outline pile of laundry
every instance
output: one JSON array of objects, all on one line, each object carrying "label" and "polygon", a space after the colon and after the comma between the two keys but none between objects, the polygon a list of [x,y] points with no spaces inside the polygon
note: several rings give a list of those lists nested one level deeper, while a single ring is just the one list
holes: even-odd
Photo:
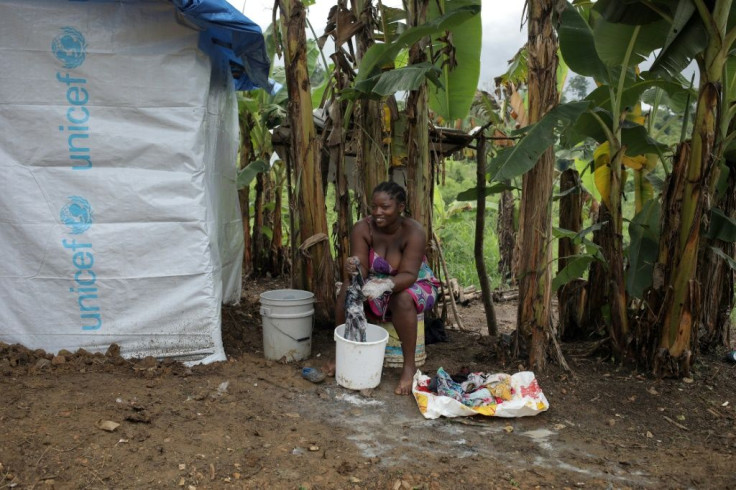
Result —
[{"label": "pile of laundry", "polygon": [[434,377],[425,376],[418,370],[413,379],[413,393],[421,413],[427,418],[466,416],[478,414],[501,417],[513,417],[532,416],[547,410],[549,405],[532,372],[526,371],[510,375],[503,373],[492,374],[463,370],[452,377],[441,366]]}]

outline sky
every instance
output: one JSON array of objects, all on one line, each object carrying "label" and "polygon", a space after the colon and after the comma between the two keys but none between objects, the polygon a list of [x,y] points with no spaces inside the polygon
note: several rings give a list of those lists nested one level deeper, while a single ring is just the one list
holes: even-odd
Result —
[{"label": "sky", "polygon": [[[526,0],[483,0],[481,12],[483,30],[481,56],[481,69],[478,87],[487,91],[493,91],[493,78],[505,72],[509,61],[526,41],[526,25],[522,25],[523,6]],[[265,30],[271,22],[274,0],[228,0],[232,5]],[[330,7],[337,3],[333,0],[316,0],[316,4],[310,7],[307,16],[318,35],[322,35]],[[383,0],[386,5],[398,6],[402,2],[395,0]]]}]

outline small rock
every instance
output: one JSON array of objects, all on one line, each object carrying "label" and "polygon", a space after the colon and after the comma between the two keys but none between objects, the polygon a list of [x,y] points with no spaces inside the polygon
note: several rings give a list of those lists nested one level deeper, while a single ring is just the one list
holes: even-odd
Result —
[{"label": "small rock", "polygon": [[313,445],[309,446],[309,451],[316,452],[314,451],[319,451],[320,447],[316,445]]},{"label": "small rock", "polygon": [[61,355],[57,355],[52,358],[51,363],[51,364],[56,366],[58,365],[65,364],[67,361],[66,357]]},{"label": "small rock", "polygon": [[42,358],[37,361],[35,365],[35,369],[40,370],[51,365],[51,361],[48,360],[44,358]]},{"label": "small rock", "polygon": [[121,424],[111,421],[108,420],[106,421],[101,420],[97,422],[97,427],[100,429],[110,432],[114,432],[120,425]]}]

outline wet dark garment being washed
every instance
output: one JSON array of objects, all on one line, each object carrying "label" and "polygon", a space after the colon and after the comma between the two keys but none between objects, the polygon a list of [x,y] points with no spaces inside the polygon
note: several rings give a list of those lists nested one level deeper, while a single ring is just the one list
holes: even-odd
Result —
[{"label": "wet dark garment being washed", "polygon": [[345,325],[344,338],[351,341],[362,342],[366,342],[366,319],[364,307],[365,296],[362,291],[363,282],[361,274],[357,273],[351,277],[351,282],[346,291],[345,302]]}]

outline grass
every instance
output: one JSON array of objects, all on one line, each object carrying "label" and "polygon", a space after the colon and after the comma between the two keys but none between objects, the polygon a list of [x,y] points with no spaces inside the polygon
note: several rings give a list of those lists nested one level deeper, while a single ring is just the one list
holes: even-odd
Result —
[{"label": "grass", "polygon": [[[456,278],[462,287],[472,286],[480,287],[474,252],[475,242],[475,234],[476,206],[475,202],[457,201],[457,194],[476,185],[475,162],[446,160],[444,184],[435,188],[434,216],[433,226],[440,240],[442,249],[450,277]],[[498,272],[499,252],[496,231],[498,195],[487,198],[484,220],[483,254],[486,270],[492,288],[497,288],[502,284],[501,276]]]}]

